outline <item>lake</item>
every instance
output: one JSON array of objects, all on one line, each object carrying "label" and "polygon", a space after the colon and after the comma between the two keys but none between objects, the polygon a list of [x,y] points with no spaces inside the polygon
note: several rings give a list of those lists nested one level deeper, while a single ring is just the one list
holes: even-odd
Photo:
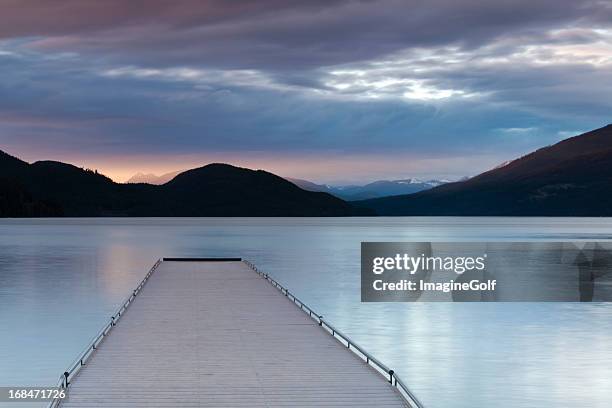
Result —
[{"label": "lake", "polygon": [[173,256],[237,256],[249,259],[400,375],[427,408],[522,407],[612,407],[612,303],[360,303],[360,241],[465,241],[612,240],[612,218],[593,218],[383,217],[379,218],[256,218],[48,219],[0,219],[0,386],[54,386],[59,376],[96,333],[158,258]]}]

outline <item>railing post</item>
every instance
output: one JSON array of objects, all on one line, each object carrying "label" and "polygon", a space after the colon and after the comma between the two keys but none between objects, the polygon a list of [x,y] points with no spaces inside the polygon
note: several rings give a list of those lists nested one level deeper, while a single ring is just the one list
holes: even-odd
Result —
[{"label": "railing post", "polygon": [[64,372],[64,388],[66,388],[67,390],[69,383],[68,378],[70,374],[68,373],[70,372]]},{"label": "railing post", "polygon": [[[355,344],[345,337],[341,333],[337,333],[333,327],[327,324],[325,328],[332,336],[344,340],[348,349],[353,349],[353,353],[360,352],[365,358],[366,364],[375,366],[384,377],[385,369],[388,376],[388,382],[393,386],[400,388],[409,395],[409,402],[410,406],[416,406],[422,408],[423,406],[405,387],[402,383],[398,384],[398,380],[395,376],[394,370],[389,369],[380,363],[373,357],[372,358]],[[289,297],[289,291],[264,271],[259,271],[257,267],[249,262],[245,261],[253,270],[257,272],[284,295]],[[306,311],[310,317],[318,319],[318,326],[324,327],[323,315],[319,315],[307,306],[303,304],[301,300],[297,299],[294,294],[291,294],[293,302],[297,305],[299,301],[300,309]],[[401,397],[407,401],[408,399],[400,392]]]}]

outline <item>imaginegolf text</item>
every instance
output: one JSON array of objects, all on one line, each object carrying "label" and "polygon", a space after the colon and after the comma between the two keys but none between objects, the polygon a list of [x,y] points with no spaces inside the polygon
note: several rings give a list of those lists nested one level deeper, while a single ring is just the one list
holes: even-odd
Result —
[{"label": "imaginegolf text", "polygon": [[381,291],[413,291],[417,290],[425,292],[426,291],[434,291],[447,293],[453,291],[495,291],[496,280],[487,280],[485,283],[478,280],[472,280],[468,282],[456,282],[452,281],[446,282],[426,282],[422,280],[416,282],[407,280],[403,280],[396,282],[385,282],[381,280],[375,280],[373,283],[374,290]]}]

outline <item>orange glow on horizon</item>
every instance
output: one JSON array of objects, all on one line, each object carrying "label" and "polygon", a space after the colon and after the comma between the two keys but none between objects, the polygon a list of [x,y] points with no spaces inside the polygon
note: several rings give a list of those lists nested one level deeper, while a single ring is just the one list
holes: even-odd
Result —
[{"label": "orange glow on horizon", "polygon": [[[427,157],[423,155],[394,152],[351,153],[325,152],[269,152],[257,151],[196,153],[190,154],[119,154],[105,155],[89,152],[64,152],[16,149],[11,146],[2,146],[2,150],[21,159],[31,163],[38,160],[53,160],[71,164],[78,167],[96,170],[117,182],[125,182],[137,173],[160,175],[200,167],[212,163],[225,163],[245,168],[266,170],[279,176],[309,180],[316,183],[343,184],[355,183],[360,184],[383,179],[399,179],[415,177],[425,179],[446,178],[451,180],[466,176],[471,176],[492,168],[513,157],[506,158],[495,155],[478,155],[454,157]],[[468,175],[465,169],[471,169]]]},{"label": "orange glow on horizon", "polygon": [[[413,177],[426,178],[456,178],[467,174],[463,174],[463,169],[468,168],[476,161],[474,157],[455,157],[433,158],[413,157],[399,153],[382,154],[380,153],[343,155],[339,154],[295,155],[284,153],[273,154],[257,152],[224,153],[215,154],[111,156],[105,157],[79,155],[79,157],[47,157],[43,159],[62,161],[79,167],[97,170],[117,182],[125,182],[138,173],[161,175],[172,172],[200,167],[212,163],[225,163],[245,168],[265,170],[280,176],[304,179],[317,183],[363,183],[383,179],[397,179]],[[480,156],[476,159],[483,166],[482,170],[494,167],[500,162],[498,157]],[[31,162],[42,159],[39,152],[33,161],[29,157],[21,156],[24,160]]]}]

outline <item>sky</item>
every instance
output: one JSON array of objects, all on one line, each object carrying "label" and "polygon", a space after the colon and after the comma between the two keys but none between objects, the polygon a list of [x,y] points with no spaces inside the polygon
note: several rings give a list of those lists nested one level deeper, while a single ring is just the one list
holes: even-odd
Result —
[{"label": "sky", "polygon": [[219,162],[269,170],[280,175],[330,183],[343,183],[412,177],[429,178],[457,178],[478,173],[533,150],[612,122],[612,2],[571,0],[460,1],[456,0],[297,1],[287,0],[227,1],[113,0],[3,0],[0,15],[0,149],[28,161],[54,159],[98,170],[121,182],[137,172],[157,174]]}]

